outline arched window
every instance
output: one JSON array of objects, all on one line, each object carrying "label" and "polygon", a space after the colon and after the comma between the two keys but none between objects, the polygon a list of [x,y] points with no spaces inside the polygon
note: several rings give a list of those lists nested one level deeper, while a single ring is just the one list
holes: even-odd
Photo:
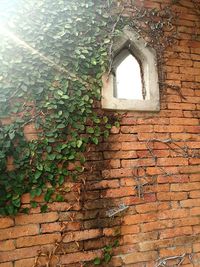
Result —
[{"label": "arched window", "polygon": [[110,74],[105,76],[103,80],[102,97],[102,106],[104,109],[119,110],[152,111],[160,111],[159,91],[158,76],[156,54],[154,50],[146,45],[146,43],[133,29],[125,28],[122,36],[117,39],[113,46],[114,54],[112,70]]},{"label": "arched window", "polygon": [[114,97],[118,98],[119,99],[134,99],[143,100],[144,96],[143,95],[143,81],[142,74],[139,62],[138,61],[127,49],[125,49],[115,58],[114,62],[115,70],[115,78]]}]

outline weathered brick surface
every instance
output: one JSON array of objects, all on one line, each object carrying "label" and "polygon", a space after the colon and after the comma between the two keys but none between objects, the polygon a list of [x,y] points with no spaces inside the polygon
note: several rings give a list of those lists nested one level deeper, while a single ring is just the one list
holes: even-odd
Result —
[{"label": "weathered brick surface", "polygon": [[[61,256],[59,265],[69,267],[78,267],[82,263],[86,262],[91,266],[90,262],[96,257],[102,255],[102,248],[111,243],[115,239],[119,239],[119,246],[113,250],[113,259],[107,266],[114,267],[118,266],[137,267],[154,267],[158,258],[181,255],[185,253],[193,255],[194,266],[200,266],[200,97],[200,43],[198,35],[200,31],[199,19],[192,0],[183,0],[172,6],[178,17],[175,26],[179,33],[175,44],[163,53],[165,77],[165,83],[170,85],[161,91],[161,112],[128,112],[122,116],[120,128],[113,127],[109,138],[96,147],[92,145],[86,155],[88,159],[84,173],[80,175],[80,182],[75,183],[71,182],[64,185],[66,189],[65,202],[49,203],[49,209],[47,213],[41,214],[39,208],[31,209],[29,215],[20,214],[14,218],[0,217],[0,267],[32,267],[39,250],[43,249],[44,253],[40,260],[42,264],[46,265],[45,251],[50,254],[55,248],[55,244],[64,233],[63,244],[58,248],[66,253]],[[150,8],[159,8],[171,4],[172,0],[142,0],[137,2]],[[37,139],[37,134],[34,125],[30,124],[25,127],[24,132],[28,140]],[[119,209],[121,204],[128,205],[127,209],[110,219],[111,214]],[[30,206],[30,196],[26,193],[21,200],[25,208]],[[182,265],[188,267],[193,266],[187,256]],[[8,158],[8,170],[13,168],[13,158]],[[7,118],[2,120],[2,124],[9,124],[11,119]],[[51,266],[56,266],[58,259],[52,258]],[[180,86],[181,94],[174,90],[173,86]],[[37,197],[36,202],[42,202],[42,197]],[[127,7],[130,1],[125,1]],[[69,167],[74,168],[75,164]]]}]

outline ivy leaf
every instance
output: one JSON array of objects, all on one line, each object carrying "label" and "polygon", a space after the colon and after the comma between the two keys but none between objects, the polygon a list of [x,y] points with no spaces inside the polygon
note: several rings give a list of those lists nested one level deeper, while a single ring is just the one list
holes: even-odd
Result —
[{"label": "ivy leaf", "polygon": [[48,208],[49,207],[45,204],[41,206],[40,209],[42,213],[43,213],[47,212]]},{"label": "ivy leaf", "polygon": [[64,176],[60,176],[58,182],[60,186],[64,183]]},{"label": "ivy leaf", "polygon": [[37,166],[37,169],[41,171],[43,170],[43,166],[40,162]]},{"label": "ivy leaf", "polygon": [[111,258],[112,258],[110,254],[109,253],[105,253],[104,256],[104,260],[106,263],[110,262]]},{"label": "ivy leaf", "polygon": [[94,129],[92,127],[88,127],[87,129],[87,133],[91,133],[90,134],[94,133]]},{"label": "ivy leaf", "polygon": [[37,170],[34,175],[34,177],[36,180],[41,176],[42,172]]},{"label": "ivy leaf", "polygon": [[61,195],[56,195],[56,201],[59,202],[63,202],[64,201],[64,197]]},{"label": "ivy leaf", "polygon": [[91,139],[93,143],[97,145],[99,142],[97,137],[92,137]]},{"label": "ivy leaf", "polygon": [[42,189],[40,188],[36,188],[35,190],[35,194],[36,196],[40,196],[42,193]]},{"label": "ivy leaf", "polygon": [[31,201],[30,203],[32,208],[36,208],[38,205],[39,204],[35,201]]},{"label": "ivy leaf", "polygon": [[77,147],[80,148],[81,147],[83,142],[81,141],[83,140],[78,140],[77,143]]},{"label": "ivy leaf", "polygon": [[97,258],[95,258],[93,262],[95,266],[96,265],[100,265],[101,264],[101,260],[98,256]]},{"label": "ivy leaf", "polygon": [[13,140],[15,136],[15,132],[13,131],[11,132],[9,132],[9,137],[12,141]]},{"label": "ivy leaf", "polygon": [[62,124],[58,124],[57,127],[57,129],[61,129],[66,127],[66,125],[65,125],[61,123]]},{"label": "ivy leaf", "polygon": [[113,124],[118,128],[120,127],[120,123],[117,121]]},{"label": "ivy leaf", "polygon": [[52,161],[55,160],[56,156],[56,154],[49,154],[47,157],[47,159]]}]

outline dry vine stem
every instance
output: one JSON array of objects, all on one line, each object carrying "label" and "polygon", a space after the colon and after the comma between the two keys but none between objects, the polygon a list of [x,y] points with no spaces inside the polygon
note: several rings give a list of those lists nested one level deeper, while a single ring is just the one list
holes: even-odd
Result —
[{"label": "dry vine stem", "polygon": [[172,266],[177,267],[181,266],[187,255],[188,255],[188,257],[191,263],[193,264],[192,260],[192,256],[191,254],[187,254],[185,253],[181,255],[168,257],[156,260],[158,263],[154,266],[157,267],[166,267],[170,265],[167,265],[167,261],[174,260],[178,260],[180,261],[176,264]]}]

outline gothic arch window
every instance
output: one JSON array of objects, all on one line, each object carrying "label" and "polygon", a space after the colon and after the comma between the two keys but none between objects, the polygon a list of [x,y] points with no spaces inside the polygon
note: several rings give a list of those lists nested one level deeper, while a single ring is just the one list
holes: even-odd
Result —
[{"label": "gothic arch window", "polygon": [[130,53],[128,49],[123,49],[117,57],[115,58],[114,63],[114,96],[115,97],[119,99],[136,99],[141,100],[144,98],[143,93],[143,86],[144,82],[142,76],[142,72],[139,61],[136,58],[132,53]]},{"label": "gothic arch window", "polygon": [[117,110],[153,111],[160,111],[158,77],[156,55],[155,51],[151,48],[146,46],[145,41],[141,38],[131,28],[125,28],[122,36],[118,39],[114,45],[114,54],[112,70],[108,77],[106,74],[103,80],[102,99],[102,107],[106,109]]}]

